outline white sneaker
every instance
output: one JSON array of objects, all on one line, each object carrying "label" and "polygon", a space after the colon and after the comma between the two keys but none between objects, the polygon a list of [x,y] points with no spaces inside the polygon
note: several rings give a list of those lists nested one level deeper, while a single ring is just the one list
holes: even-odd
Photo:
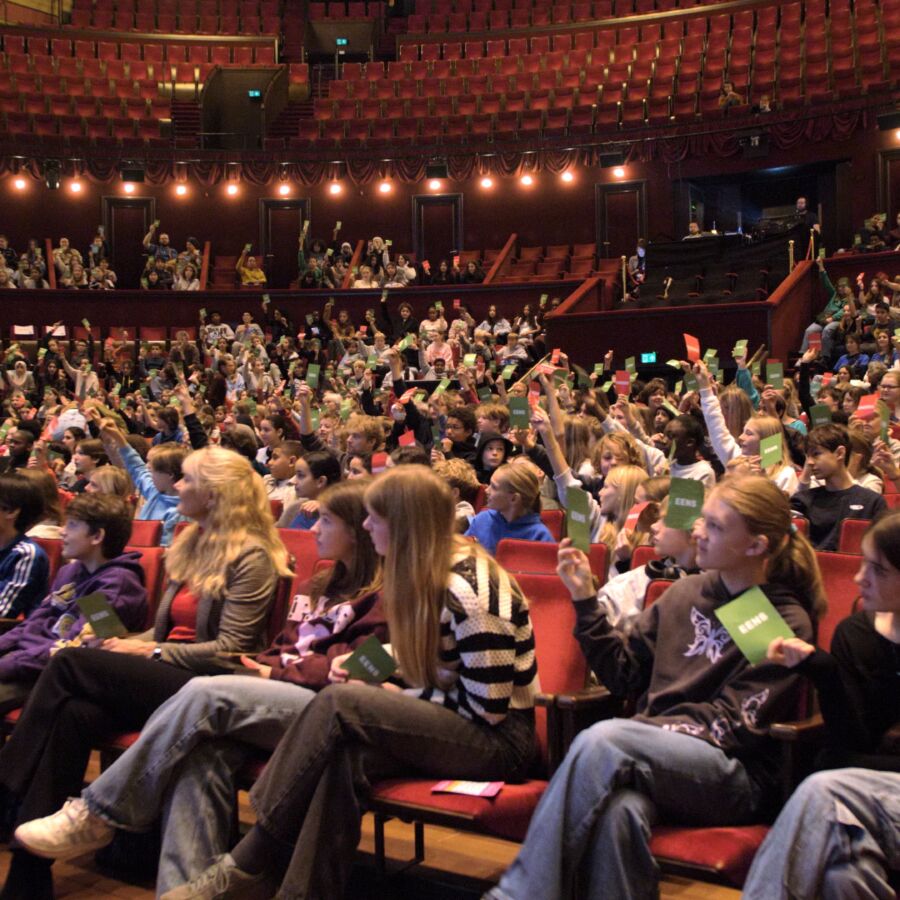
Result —
[{"label": "white sneaker", "polygon": [[40,857],[60,860],[73,858],[103,848],[111,843],[115,834],[115,829],[99,817],[91,813],[83,798],[74,798],[66,802],[61,810],[49,816],[24,823],[15,830],[15,840],[31,853]]}]

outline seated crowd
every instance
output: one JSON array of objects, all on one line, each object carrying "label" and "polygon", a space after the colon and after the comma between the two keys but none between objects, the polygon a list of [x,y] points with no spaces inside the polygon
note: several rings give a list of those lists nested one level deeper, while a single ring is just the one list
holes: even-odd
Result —
[{"label": "seated crowd", "polygon": [[[156,892],[167,898],[342,896],[372,783],[398,777],[517,782],[533,772],[538,673],[528,597],[494,557],[504,539],[553,543],[562,517],[570,532],[558,545],[558,575],[574,602],[577,641],[595,678],[634,713],[581,731],[548,784],[517,858],[490,895],[494,898],[654,897],[660,876],[648,842],[654,824],[732,825],[775,821],[745,886],[751,897],[884,896],[896,858],[897,757],[887,733],[898,723],[896,653],[900,638],[900,512],[887,510],[900,490],[900,372],[894,337],[881,347],[878,299],[847,296],[829,347],[812,326],[794,376],[739,342],[727,380],[717,351],[689,347],[677,371],[646,379],[611,350],[588,371],[547,345],[539,307],[491,312],[479,323],[462,304],[429,306],[424,319],[385,293],[361,324],[331,302],[298,324],[263,300],[264,320],[227,323],[213,310],[166,347],[111,334],[102,345],[47,335],[33,360],[15,342],[6,347],[0,466],[0,615],[17,621],[0,638],[0,711],[27,703],[0,754],[0,812],[13,837],[13,860],[1,898],[52,898],[52,862],[104,848],[125,833],[162,829]],[[819,768],[783,808],[771,724],[799,715],[809,679],[818,690],[828,733]],[[845,519],[872,520],[860,555],[861,610],[840,623],[829,653],[815,645],[827,598],[816,552],[838,550]],[[770,602],[792,636],[772,640],[765,659],[752,665],[716,617],[723,605],[754,590]],[[312,530],[322,566],[292,599],[266,647],[272,601],[293,563],[284,544],[289,530]],[[167,582],[158,603],[149,597],[139,554],[129,543],[134,521],[160,521]],[[234,844],[236,773],[261,750],[272,755],[250,794],[257,823]],[[372,636],[388,646],[398,669],[381,684],[363,683],[347,659]],[[141,737],[82,792],[89,753],[111,734],[133,731]],[[124,635],[100,639],[79,602],[100,592],[122,621]],[[833,354],[853,355],[853,336],[879,344],[880,367],[851,360],[834,369]],[[146,240],[164,266],[180,257],[152,229]],[[585,550],[588,543],[604,547],[601,586]],[[57,539],[65,561],[53,574],[44,548]],[[649,584],[673,581],[660,601],[644,606]],[[631,566],[645,544],[656,552],[647,564]]]}]

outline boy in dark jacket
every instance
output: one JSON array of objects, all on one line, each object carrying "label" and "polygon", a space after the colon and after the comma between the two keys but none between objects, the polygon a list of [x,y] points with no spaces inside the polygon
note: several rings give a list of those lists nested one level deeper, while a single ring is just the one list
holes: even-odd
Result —
[{"label": "boy in dark jacket", "polygon": [[37,483],[16,472],[0,475],[0,617],[14,618],[23,613],[27,616],[45,594],[49,573],[48,559],[42,548],[26,536],[26,532],[42,519],[44,511],[44,501]]},{"label": "boy in dark jacket", "polygon": [[61,568],[53,581],[50,592],[28,619],[0,637],[0,714],[21,705],[48,661],[57,642],[68,641],[79,635],[86,623],[75,599],[101,591],[129,631],[140,631],[146,622],[147,598],[139,552],[122,553],[131,535],[131,516],[127,504],[119,497],[103,494],[83,494],[74,498],[67,507],[63,536],[63,557],[72,560]]}]

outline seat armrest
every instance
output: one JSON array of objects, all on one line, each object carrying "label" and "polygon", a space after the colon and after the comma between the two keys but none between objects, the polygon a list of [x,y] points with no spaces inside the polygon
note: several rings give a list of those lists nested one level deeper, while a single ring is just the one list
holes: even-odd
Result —
[{"label": "seat armrest", "polygon": [[776,723],[770,726],[769,732],[772,737],[780,741],[793,743],[804,742],[802,743],[818,742],[824,732],[824,723],[821,714],[817,713],[806,719],[782,723]]}]

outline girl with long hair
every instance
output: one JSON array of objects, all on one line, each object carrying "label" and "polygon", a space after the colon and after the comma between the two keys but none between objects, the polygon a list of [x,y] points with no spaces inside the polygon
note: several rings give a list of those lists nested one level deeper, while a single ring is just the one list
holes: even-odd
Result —
[{"label": "girl with long hair", "polygon": [[[245,458],[221,448],[205,448],[187,457],[178,486],[180,513],[193,521],[173,544],[166,555],[167,586],[151,629],[140,635],[104,640],[98,649],[64,649],[55,655],[39,679],[14,733],[0,752],[0,783],[9,814],[17,806],[16,820],[25,821],[47,815],[79,791],[91,750],[108,733],[138,730],[163,702],[198,674],[229,673],[239,653],[254,653],[263,647],[267,614],[279,575],[288,574],[287,553],[278,536],[263,483]],[[3,895],[7,897],[50,898],[53,892],[49,863],[16,847]]]},{"label": "girl with long hair", "polygon": [[280,881],[283,896],[341,897],[360,835],[360,821],[369,783],[375,778],[416,775],[483,780],[515,780],[525,774],[534,750],[533,704],[536,679],[533,636],[526,602],[515,582],[482,551],[454,534],[454,500],[445,482],[424,466],[397,466],[374,480],[364,496],[368,514],[365,525],[384,563],[383,596],[393,655],[399,666],[400,682],[371,685],[350,681],[340,656],[332,662],[332,686],[319,693],[291,725],[250,794],[258,822],[233,851],[192,882],[163,896],[168,900],[182,898],[272,896]]},{"label": "girl with long hair", "polygon": [[[741,466],[771,479],[788,495],[793,494],[799,486],[797,473],[790,461],[790,451],[781,419],[774,416],[762,415],[748,416],[741,431],[735,436],[724,414],[724,410],[714,390],[708,369],[703,362],[696,362],[693,369],[699,388],[701,407],[712,447],[724,467],[736,460],[741,460]],[[760,469],[760,441],[775,435],[781,435],[782,459],[764,470]]]},{"label": "girl with long hair", "polygon": [[133,746],[74,800],[54,815],[20,826],[16,838],[34,852],[60,860],[97,849],[111,842],[118,828],[131,832],[148,832],[159,818],[165,823],[157,882],[158,895],[202,873],[211,858],[228,850],[236,796],[235,775],[256,748],[272,751],[291,722],[326,685],[332,660],[352,650],[372,635],[386,641],[387,631],[380,597],[381,567],[369,534],[362,526],[367,513],[362,499],[368,484],[359,480],[331,486],[320,495],[320,516],[313,527],[319,558],[333,560],[335,565],[316,574],[294,598],[283,631],[266,651],[254,658],[246,656],[241,662],[259,678],[242,675],[194,678],[152,715]]},{"label": "girl with long hair", "polygon": [[695,826],[736,825],[755,821],[778,792],[775,742],[768,734],[770,723],[793,713],[802,694],[801,680],[773,664],[752,666],[716,619],[716,610],[755,586],[762,591],[799,638],[813,640],[815,616],[825,603],[814,551],[804,536],[792,529],[789,501],[773,483],[761,477],[749,476],[719,484],[707,498],[697,529],[697,563],[706,572],[681,578],[625,629],[612,626],[605,606],[597,604],[588,558],[572,547],[560,549],[558,572],[574,599],[577,617],[576,636],[597,678],[615,695],[634,702],[634,718],[603,721],[579,734],[543,795],[520,853],[489,897],[512,900],[538,896],[545,900],[568,897],[649,898],[658,896],[658,870],[649,847],[651,825],[669,818]]},{"label": "girl with long hair", "polygon": [[894,897],[889,873],[897,869],[897,824],[900,820],[900,776],[895,742],[889,733],[900,720],[898,661],[900,654],[900,512],[894,511],[877,520],[863,536],[861,564],[855,580],[860,589],[861,609],[838,624],[828,653],[799,638],[777,639],[769,646],[768,659],[809,677],[816,686],[825,723],[827,748],[817,762],[824,770],[807,778],[788,801],[755,857],[742,894],[751,900],[789,900],[796,897],[847,898]]}]

